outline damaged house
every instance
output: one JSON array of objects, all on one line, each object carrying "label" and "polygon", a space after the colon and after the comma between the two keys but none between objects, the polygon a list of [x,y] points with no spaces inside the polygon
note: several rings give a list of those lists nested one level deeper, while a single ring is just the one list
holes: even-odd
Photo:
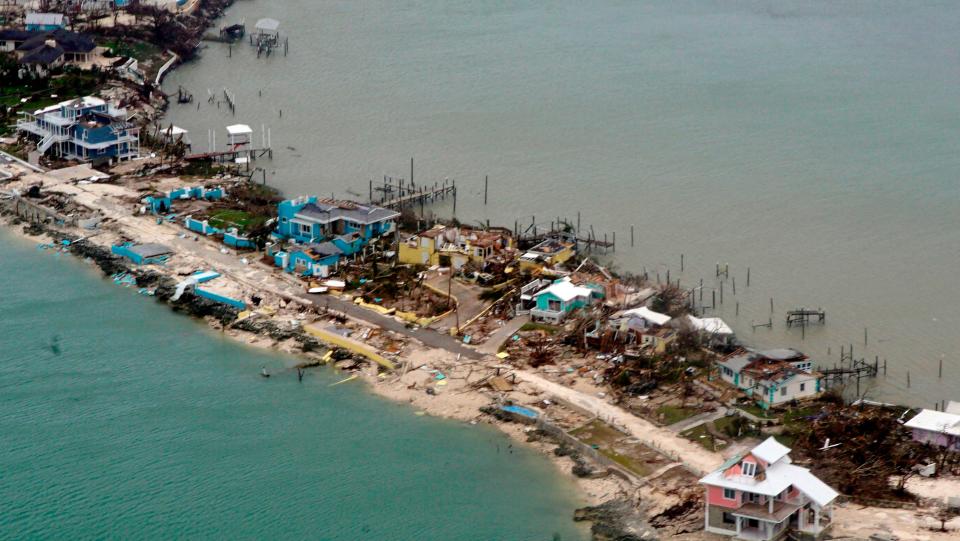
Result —
[{"label": "damaged house", "polygon": [[470,262],[485,270],[488,264],[495,261],[506,263],[513,258],[513,238],[507,231],[498,229],[484,230],[462,227],[453,227],[442,225],[437,225],[432,228],[412,236],[399,245],[398,258],[401,263],[407,264],[433,266],[449,266],[457,270]]},{"label": "damaged house", "polygon": [[773,349],[764,351],[740,350],[722,359],[718,364],[720,378],[753,399],[761,408],[766,409],[797,400],[803,400],[818,396],[822,390],[822,374],[813,371],[812,361],[805,355],[793,349]]}]

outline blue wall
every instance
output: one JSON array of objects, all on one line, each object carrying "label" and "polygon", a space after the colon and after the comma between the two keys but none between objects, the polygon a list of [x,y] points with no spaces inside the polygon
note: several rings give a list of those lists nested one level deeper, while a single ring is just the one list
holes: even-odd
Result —
[{"label": "blue wall", "polygon": [[221,295],[199,288],[194,288],[194,293],[201,297],[242,310],[246,308],[245,302]]}]

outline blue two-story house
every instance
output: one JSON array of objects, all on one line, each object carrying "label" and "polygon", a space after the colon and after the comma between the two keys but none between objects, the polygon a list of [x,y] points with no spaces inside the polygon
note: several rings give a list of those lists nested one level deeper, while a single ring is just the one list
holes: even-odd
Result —
[{"label": "blue two-story house", "polygon": [[348,236],[356,232],[366,242],[394,231],[394,220],[400,216],[399,212],[384,208],[355,202],[330,199],[319,199],[315,196],[282,201],[278,207],[278,220],[275,235],[282,239],[291,239],[302,243],[319,242],[340,236]]},{"label": "blue two-story house", "polygon": [[277,239],[294,243],[286,250],[273,253],[275,264],[288,271],[308,275],[326,275],[335,268],[341,257],[349,257],[358,253],[372,241],[395,231],[395,221],[401,213],[388,209],[356,202],[330,199],[319,199],[314,196],[283,201],[278,206],[277,224],[273,236]]},{"label": "blue two-story house", "polygon": [[42,155],[51,150],[57,157],[82,161],[117,161],[139,157],[139,128],[127,121],[127,112],[123,109],[114,108],[102,99],[90,96],[63,102],[31,113],[26,113],[17,123],[17,130],[39,139],[37,149]]}]

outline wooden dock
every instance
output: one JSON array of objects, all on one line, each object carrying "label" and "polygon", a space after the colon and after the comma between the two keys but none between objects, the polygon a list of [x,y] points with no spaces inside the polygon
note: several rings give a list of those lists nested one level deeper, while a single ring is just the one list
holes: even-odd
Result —
[{"label": "wooden dock", "polygon": [[791,310],[787,312],[786,321],[787,328],[796,325],[801,325],[805,326],[814,320],[818,323],[824,324],[826,316],[825,311],[821,309],[811,310],[803,308],[795,310]]},{"label": "wooden dock", "polygon": [[[417,185],[404,179],[394,179],[390,177],[384,177],[384,182],[382,186],[374,186],[372,180],[370,181],[369,192],[370,202],[379,206],[399,210],[403,208],[418,205],[422,206],[442,200],[449,196],[453,198],[455,210],[457,189],[455,181],[444,180],[442,183],[436,182],[432,185]],[[378,197],[373,196],[376,192]]]},{"label": "wooden dock", "polygon": [[272,148],[251,148],[249,149],[242,149],[222,151],[195,153],[184,156],[184,159],[188,161],[211,161],[223,163],[229,161],[236,161],[237,158],[247,158],[251,160],[255,160],[264,156],[272,157]]}]

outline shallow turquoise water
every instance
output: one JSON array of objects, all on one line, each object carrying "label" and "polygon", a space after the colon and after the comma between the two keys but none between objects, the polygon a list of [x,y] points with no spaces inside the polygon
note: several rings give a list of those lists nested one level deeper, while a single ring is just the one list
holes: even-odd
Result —
[{"label": "shallow turquoise water", "polygon": [[[339,378],[331,371],[309,371],[302,384],[286,369],[295,359],[243,347],[166,308],[98,277],[88,265],[0,235],[0,394],[0,539],[202,538],[305,538],[339,540],[549,540],[558,532],[565,541],[586,538],[569,518],[577,503],[570,484],[542,457],[518,449],[508,454],[508,440],[494,429],[416,416],[411,409],[372,396],[359,385],[328,386]],[[257,375],[262,364],[277,375],[266,381]]]}]

